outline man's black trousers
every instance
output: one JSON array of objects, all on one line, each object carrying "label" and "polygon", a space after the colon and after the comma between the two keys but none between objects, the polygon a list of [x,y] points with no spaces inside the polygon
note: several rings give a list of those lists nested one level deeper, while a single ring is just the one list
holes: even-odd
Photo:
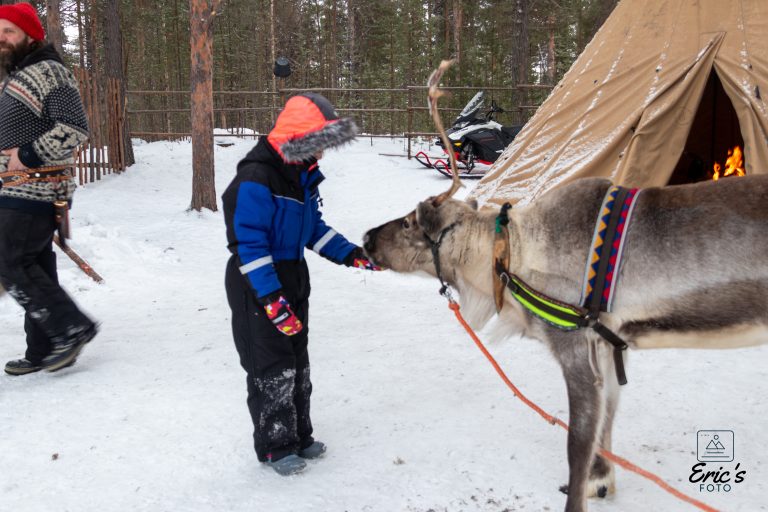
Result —
[{"label": "man's black trousers", "polygon": [[52,248],[55,221],[53,215],[39,215],[13,209],[0,208],[0,283],[6,290],[25,310],[25,329],[27,337],[27,349],[25,357],[33,364],[38,365],[51,352],[51,338],[65,339],[71,330],[93,324],[79,309],[58,283],[56,256]]},{"label": "man's black trousers", "polygon": [[232,311],[232,326],[234,339],[241,365],[247,373],[248,406],[254,426],[254,445],[259,461],[276,460],[307,447],[313,443],[310,415],[310,396],[312,390],[308,352],[308,299],[310,291],[308,268],[305,261],[283,261],[275,263],[283,294],[304,326],[301,333],[289,337],[279,332],[268,318],[238,267],[238,260],[234,255],[228,262],[225,279],[228,301]]}]

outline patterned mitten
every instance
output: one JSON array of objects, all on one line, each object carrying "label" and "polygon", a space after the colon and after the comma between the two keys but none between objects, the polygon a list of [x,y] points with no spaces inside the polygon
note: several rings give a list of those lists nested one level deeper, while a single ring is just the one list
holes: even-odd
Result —
[{"label": "patterned mitten", "polygon": [[292,336],[301,332],[303,328],[301,321],[294,313],[288,301],[279,290],[260,300],[268,317],[279,331],[288,336]]},{"label": "patterned mitten", "polygon": [[365,254],[362,248],[357,247],[350,252],[350,253],[346,258],[344,262],[347,266],[365,270],[378,271],[382,270],[382,268],[372,262]]}]

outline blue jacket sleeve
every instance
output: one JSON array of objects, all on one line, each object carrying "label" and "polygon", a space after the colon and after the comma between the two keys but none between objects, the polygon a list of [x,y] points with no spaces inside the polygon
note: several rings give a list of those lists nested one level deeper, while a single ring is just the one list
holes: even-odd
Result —
[{"label": "blue jacket sleeve", "polygon": [[275,209],[271,193],[267,187],[258,183],[244,182],[239,185],[233,223],[234,231],[237,242],[237,252],[240,262],[240,272],[245,275],[260,299],[281,288],[281,284],[274,268],[272,256],[270,252],[268,235],[272,225]]},{"label": "blue jacket sleeve", "polygon": [[322,218],[322,214],[317,207],[316,200],[312,206],[316,213],[316,220],[310,240],[307,247],[324,257],[338,264],[342,264],[346,258],[357,245],[350,242],[343,236],[326,224]]}]

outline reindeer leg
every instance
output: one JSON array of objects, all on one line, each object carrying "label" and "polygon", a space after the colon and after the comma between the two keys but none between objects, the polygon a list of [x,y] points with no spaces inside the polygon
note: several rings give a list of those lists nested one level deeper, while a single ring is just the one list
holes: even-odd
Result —
[{"label": "reindeer leg", "polygon": [[[603,378],[603,386],[602,390],[604,407],[602,427],[599,439],[599,447],[609,451],[612,449],[612,428],[619,397],[619,386],[612,357],[612,348],[602,345],[600,352],[600,367]],[[596,453],[591,467],[587,491],[588,497],[598,497],[603,498],[608,494],[615,492],[615,473],[613,463]]]},{"label": "reindeer leg", "polygon": [[588,483],[599,435],[602,430],[602,422],[605,411],[605,398],[602,389],[596,386],[593,372],[590,366],[586,337],[576,336],[563,336],[564,343],[559,343],[555,351],[560,361],[566,382],[569,401],[569,429],[567,446],[569,469],[569,481],[567,489],[568,498],[566,503],[565,512],[587,512]]}]

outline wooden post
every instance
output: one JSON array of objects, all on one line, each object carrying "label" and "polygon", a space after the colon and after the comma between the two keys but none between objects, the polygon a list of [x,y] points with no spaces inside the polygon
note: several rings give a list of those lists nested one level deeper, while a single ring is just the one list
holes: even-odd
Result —
[{"label": "wooden post", "polygon": [[190,0],[191,92],[192,145],[193,167],[192,199],[190,208],[199,211],[204,208],[217,212],[217,204],[214,179],[215,175],[213,153],[213,101],[212,40],[213,22],[217,14],[216,9],[222,0]]}]

